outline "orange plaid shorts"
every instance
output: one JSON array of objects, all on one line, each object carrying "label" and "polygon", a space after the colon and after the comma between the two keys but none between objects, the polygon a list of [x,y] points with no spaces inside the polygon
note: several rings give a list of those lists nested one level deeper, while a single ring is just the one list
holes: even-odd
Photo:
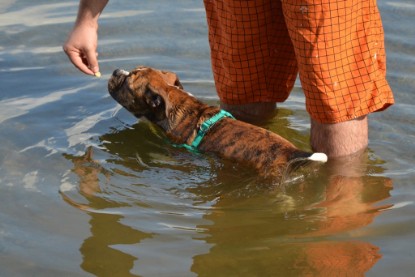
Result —
[{"label": "orange plaid shorts", "polygon": [[334,123],[350,120],[377,111],[383,110],[394,103],[393,95],[386,79],[386,60],[382,22],[375,0],[222,0],[204,0],[207,16],[213,73],[219,97],[222,102],[229,104],[244,104],[256,102],[284,102],[288,97],[298,73],[306,99],[307,111],[313,119],[321,123]]}]

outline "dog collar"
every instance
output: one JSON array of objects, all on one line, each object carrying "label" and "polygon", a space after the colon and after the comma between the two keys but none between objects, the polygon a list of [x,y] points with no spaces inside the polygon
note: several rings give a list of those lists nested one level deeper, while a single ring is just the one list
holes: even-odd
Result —
[{"label": "dog collar", "polygon": [[234,117],[228,112],[224,110],[220,110],[218,113],[213,116],[202,123],[196,135],[196,136],[190,145],[186,144],[180,144],[175,146],[183,147],[191,151],[196,151],[197,153],[197,150],[204,137],[209,130],[218,122],[224,118],[228,117],[234,119]]}]

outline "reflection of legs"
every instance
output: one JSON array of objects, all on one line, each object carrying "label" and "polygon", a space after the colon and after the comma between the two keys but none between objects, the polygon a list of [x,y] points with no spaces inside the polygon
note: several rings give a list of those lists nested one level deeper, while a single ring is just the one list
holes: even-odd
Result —
[{"label": "reflection of legs", "polygon": [[209,39],[211,50],[212,67],[214,75],[216,88],[220,99],[222,108],[227,109],[237,117],[244,120],[250,120],[271,117],[275,111],[275,103],[284,101],[288,96],[293,86],[298,71],[293,48],[284,21],[280,1],[265,0],[249,1],[230,0],[224,1],[206,1],[205,5],[209,28]]},{"label": "reflection of legs", "polygon": [[321,242],[313,242],[304,244],[302,251],[304,255],[299,255],[301,258],[305,256],[306,260],[299,260],[300,266],[305,272],[301,275],[308,275],[312,272],[319,276],[365,276],[365,273],[369,270],[379,261],[382,256],[379,247],[373,245],[367,242],[355,241],[323,241]]}]

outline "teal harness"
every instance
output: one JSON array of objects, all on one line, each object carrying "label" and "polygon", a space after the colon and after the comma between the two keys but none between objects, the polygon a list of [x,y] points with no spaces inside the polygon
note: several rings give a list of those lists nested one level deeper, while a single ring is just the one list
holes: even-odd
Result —
[{"label": "teal harness", "polygon": [[198,152],[198,148],[204,137],[209,130],[218,122],[224,118],[228,117],[234,119],[234,117],[228,112],[224,110],[220,110],[220,111],[209,119],[203,122],[200,127],[195,138],[191,144],[190,145],[186,144],[176,144],[173,146],[179,147],[183,147],[193,152]]}]

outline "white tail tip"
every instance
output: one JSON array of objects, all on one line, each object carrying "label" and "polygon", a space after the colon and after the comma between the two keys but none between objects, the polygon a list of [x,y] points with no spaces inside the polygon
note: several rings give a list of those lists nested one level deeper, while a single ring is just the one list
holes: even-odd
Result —
[{"label": "white tail tip", "polygon": [[323,162],[323,163],[327,162],[328,158],[326,154],[322,153],[313,153],[309,158],[308,156],[308,160],[319,162]]}]

